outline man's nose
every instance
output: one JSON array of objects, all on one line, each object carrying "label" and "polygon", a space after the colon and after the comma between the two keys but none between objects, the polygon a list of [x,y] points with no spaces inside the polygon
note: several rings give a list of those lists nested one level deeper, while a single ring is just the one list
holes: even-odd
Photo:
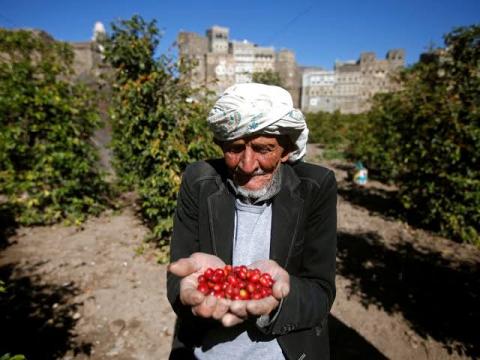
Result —
[{"label": "man's nose", "polygon": [[239,164],[241,171],[245,173],[246,174],[250,174],[254,172],[258,169],[258,162],[256,158],[256,155],[254,151],[248,147],[246,147],[242,155],[241,160]]}]

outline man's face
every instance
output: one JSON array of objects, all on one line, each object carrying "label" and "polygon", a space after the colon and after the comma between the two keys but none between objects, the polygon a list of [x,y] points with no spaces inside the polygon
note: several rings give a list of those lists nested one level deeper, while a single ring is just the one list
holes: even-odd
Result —
[{"label": "man's face", "polygon": [[288,153],[275,136],[261,135],[263,136],[254,136],[228,141],[222,144],[222,148],[226,164],[232,174],[233,180],[236,185],[248,190],[254,191],[262,189],[269,184],[272,179],[274,173],[280,163],[288,160]]}]

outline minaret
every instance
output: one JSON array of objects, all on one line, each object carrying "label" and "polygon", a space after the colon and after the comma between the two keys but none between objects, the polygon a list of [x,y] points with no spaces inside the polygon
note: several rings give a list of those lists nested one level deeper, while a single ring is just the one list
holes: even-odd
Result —
[{"label": "minaret", "polygon": [[102,38],[106,35],[106,31],[104,26],[102,22],[97,21],[94,26],[93,31],[92,41],[98,42],[97,41]]},{"label": "minaret", "polygon": [[102,22],[97,21],[94,26],[93,30],[92,41],[96,46],[99,52],[102,59],[103,61],[103,57],[104,47],[101,43],[102,40],[105,39],[106,35],[106,31],[104,26]]}]

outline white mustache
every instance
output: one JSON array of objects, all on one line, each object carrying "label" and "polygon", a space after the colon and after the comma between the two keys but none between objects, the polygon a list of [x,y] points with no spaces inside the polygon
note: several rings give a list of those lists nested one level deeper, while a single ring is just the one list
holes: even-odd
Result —
[{"label": "white mustache", "polygon": [[237,167],[235,170],[235,175],[255,176],[264,175],[266,174],[266,172],[260,168],[256,170],[252,173],[247,174],[243,172],[240,168]]}]

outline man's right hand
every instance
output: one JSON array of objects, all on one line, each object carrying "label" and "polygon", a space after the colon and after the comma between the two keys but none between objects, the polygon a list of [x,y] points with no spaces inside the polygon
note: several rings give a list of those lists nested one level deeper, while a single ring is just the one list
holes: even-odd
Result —
[{"label": "man's right hand", "polygon": [[215,268],[222,267],[225,265],[223,261],[217,257],[213,255],[202,253],[194,253],[189,257],[180,259],[170,264],[167,269],[168,271],[177,276],[182,278],[180,285],[180,299],[183,305],[196,306],[205,300],[205,296],[201,292],[197,290],[198,280],[198,276],[202,274],[207,268]]},{"label": "man's right hand", "polygon": [[206,296],[197,290],[198,280],[198,276],[202,274],[208,268],[222,268],[226,265],[221,259],[213,255],[202,253],[193,253],[190,257],[181,259],[170,264],[167,270],[177,276],[183,278],[180,283],[180,300],[183,304],[192,308],[192,311],[195,315],[206,318],[213,318],[222,322],[224,326],[232,326],[244,321],[228,311],[230,306],[231,300],[221,298],[217,298],[212,295]]}]

